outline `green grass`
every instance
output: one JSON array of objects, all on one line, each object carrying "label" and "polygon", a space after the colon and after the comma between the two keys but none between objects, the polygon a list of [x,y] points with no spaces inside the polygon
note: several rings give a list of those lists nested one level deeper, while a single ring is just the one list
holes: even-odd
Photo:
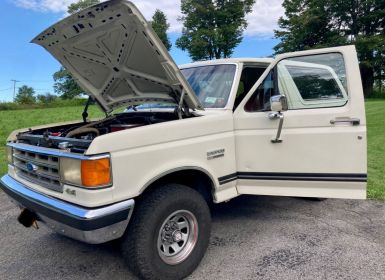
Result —
[{"label": "green grass", "polygon": [[[385,106],[385,100],[379,100],[373,99],[366,102],[367,123],[368,133],[368,197],[374,199],[385,200],[385,119],[383,114]],[[9,134],[16,129],[51,123],[81,119],[81,114],[84,107],[68,107],[30,110],[4,111],[0,111],[0,174],[6,173],[6,166],[4,145]],[[89,111],[91,117],[103,116],[96,107],[92,106]]]},{"label": "green grass", "polygon": [[368,100],[366,103],[367,127],[368,135],[368,198],[385,200],[385,119],[383,113],[385,106],[385,100]]}]

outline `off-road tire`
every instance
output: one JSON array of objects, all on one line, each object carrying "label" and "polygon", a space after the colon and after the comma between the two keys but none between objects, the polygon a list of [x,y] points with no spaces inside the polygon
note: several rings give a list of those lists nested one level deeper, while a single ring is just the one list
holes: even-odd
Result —
[{"label": "off-road tire", "polygon": [[[124,258],[131,271],[141,279],[155,279],[164,280],[183,279],[192,273],[199,264],[205,253],[208,246],[211,227],[211,222],[210,211],[206,202],[202,196],[198,192],[193,189],[183,185],[173,184],[168,184],[159,187],[141,197],[135,206],[134,212],[126,233],[123,238],[121,247]],[[171,214],[181,210],[188,211],[195,216],[198,227],[198,236],[194,247],[186,259],[179,263],[171,265],[166,263],[162,258],[158,250],[158,241],[159,233],[165,222]]]}]

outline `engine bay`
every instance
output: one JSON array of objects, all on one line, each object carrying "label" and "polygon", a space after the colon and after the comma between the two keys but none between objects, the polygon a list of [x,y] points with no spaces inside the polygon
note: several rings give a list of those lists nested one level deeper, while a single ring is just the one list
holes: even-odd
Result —
[{"label": "engine bay", "polygon": [[[126,112],[108,116],[101,120],[89,122],[80,122],[67,125],[55,126],[47,128],[33,130],[31,129],[26,132],[20,133],[17,136],[18,142],[32,145],[50,148],[55,148],[65,150],[76,153],[84,153],[88,148],[93,140],[99,136],[124,130],[180,119],[175,112]],[[192,115],[188,117],[193,117]]]}]

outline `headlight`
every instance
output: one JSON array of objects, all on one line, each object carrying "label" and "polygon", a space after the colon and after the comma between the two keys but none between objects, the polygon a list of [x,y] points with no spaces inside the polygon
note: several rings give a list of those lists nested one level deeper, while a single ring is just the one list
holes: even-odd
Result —
[{"label": "headlight", "polygon": [[83,160],[68,158],[61,158],[60,163],[61,179],[66,183],[87,188],[106,187],[112,185],[112,180],[110,164],[110,159],[105,157],[96,159]]},{"label": "headlight", "polygon": [[60,167],[61,179],[63,182],[75,185],[80,186],[82,185],[81,174],[81,160],[77,159],[67,158],[60,158]]},{"label": "headlight", "polygon": [[9,146],[6,147],[7,156],[7,160],[8,164],[11,164],[12,166],[13,162],[13,148]]}]

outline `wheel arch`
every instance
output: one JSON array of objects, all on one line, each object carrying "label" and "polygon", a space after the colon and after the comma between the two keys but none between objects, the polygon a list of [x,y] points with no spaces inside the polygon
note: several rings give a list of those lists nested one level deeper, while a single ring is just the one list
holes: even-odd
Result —
[{"label": "wheel arch", "polygon": [[210,172],[203,168],[195,166],[186,166],[172,169],[164,172],[156,176],[148,182],[143,186],[140,192],[141,195],[146,193],[162,185],[169,183],[176,183],[185,185],[192,188],[196,190],[204,197],[207,202],[211,202],[215,201],[215,197],[216,181]]}]

